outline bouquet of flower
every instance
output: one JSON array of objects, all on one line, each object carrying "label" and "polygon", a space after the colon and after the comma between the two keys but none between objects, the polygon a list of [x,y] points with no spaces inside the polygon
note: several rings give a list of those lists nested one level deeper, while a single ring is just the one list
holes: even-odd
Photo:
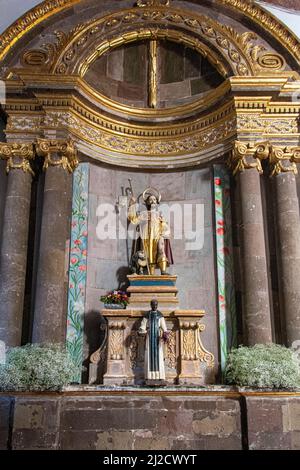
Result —
[{"label": "bouquet of flower", "polygon": [[128,302],[128,297],[126,293],[126,292],[119,290],[115,290],[108,292],[105,296],[101,296],[100,300],[106,304],[114,304],[121,305],[125,308],[127,306]]}]

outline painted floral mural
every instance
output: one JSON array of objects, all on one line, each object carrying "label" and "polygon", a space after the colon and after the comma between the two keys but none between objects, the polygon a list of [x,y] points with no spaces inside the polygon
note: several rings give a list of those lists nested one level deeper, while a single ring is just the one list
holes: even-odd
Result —
[{"label": "painted floral mural", "polygon": [[217,268],[218,286],[218,299],[219,321],[220,339],[221,361],[221,369],[224,373],[227,355],[231,348],[236,346],[237,342],[236,305],[235,301],[234,272],[232,246],[231,212],[230,197],[230,182],[229,175],[226,169],[223,165],[214,165],[214,184],[215,206],[215,223],[216,245]]},{"label": "painted floral mural", "polygon": [[73,382],[81,382],[81,374],[83,355],[83,334],[84,318],[87,262],[88,210],[89,164],[83,163],[78,167],[74,173],[73,182],[73,191],[72,214],[70,250],[69,275],[68,306],[67,331],[67,348],[78,368],[78,373]]}]

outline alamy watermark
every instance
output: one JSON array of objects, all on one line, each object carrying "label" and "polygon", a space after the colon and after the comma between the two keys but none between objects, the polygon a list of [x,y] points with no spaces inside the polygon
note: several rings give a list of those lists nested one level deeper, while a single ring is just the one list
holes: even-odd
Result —
[{"label": "alamy watermark", "polygon": [[[134,240],[141,236],[141,231],[143,232],[143,237],[151,232],[151,225],[153,233],[161,220],[166,228],[164,237],[173,240],[184,240],[185,246],[185,250],[190,251],[201,250],[204,245],[204,204],[198,203],[172,203],[168,204],[164,203],[159,205],[159,210],[151,211],[146,209],[144,205],[135,204],[136,221],[129,221],[129,213],[127,204],[114,205],[109,203],[102,203],[97,206],[96,215],[98,219],[96,230],[97,238],[102,241],[108,239],[115,240],[119,239],[124,240]],[[147,230],[143,229],[138,231],[139,226],[143,227],[147,226]]]}]

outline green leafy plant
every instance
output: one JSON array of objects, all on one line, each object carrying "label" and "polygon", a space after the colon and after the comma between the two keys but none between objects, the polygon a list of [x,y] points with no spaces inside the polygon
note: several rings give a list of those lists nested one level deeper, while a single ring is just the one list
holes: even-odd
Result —
[{"label": "green leafy plant", "polygon": [[77,371],[76,367],[66,350],[61,345],[47,344],[43,345],[33,344],[29,344],[25,346],[12,348],[8,350],[6,358],[6,363],[0,365],[0,391],[57,391],[71,382]]},{"label": "green leafy plant", "polygon": [[300,366],[296,355],[292,350],[282,346],[274,344],[262,345],[259,344],[251,347],[240,347],[232,351],[228,356],[225,374],[226,383],[242,386],[248,386],[262,388],[293,388],[300,387]]}]

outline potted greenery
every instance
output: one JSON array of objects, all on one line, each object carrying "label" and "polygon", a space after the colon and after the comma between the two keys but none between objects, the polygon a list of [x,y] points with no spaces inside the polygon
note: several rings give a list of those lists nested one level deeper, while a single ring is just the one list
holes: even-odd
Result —
[{"label": "potted greenery", "polygon": [[250,347],[241,346],[237,349],[232,350],[228,356],[225,374],[227,384],[234,384],[243,387],[262,388],[285,389],[292,389],[300,387],[300,366],[295,352],[288,348],[277,344],[258,344]]},{"label": "potted greenery", "polygon": [[61,391],[63,387],[71,383],[78,370],[69,354],[63,346],[59,344],[28,344],[24,346],[11,348],[7,351],[5,364],[0,364],[0,392],[9,391],[37,391]]},{"label": "potted greenery", "polygon": [[109,292],[105,295],[100,298],[101,301],[104,302],[104,307],[108,309],[125,309],[128,303],[128,296],[125,291],[118,290],[114,290]]}]

